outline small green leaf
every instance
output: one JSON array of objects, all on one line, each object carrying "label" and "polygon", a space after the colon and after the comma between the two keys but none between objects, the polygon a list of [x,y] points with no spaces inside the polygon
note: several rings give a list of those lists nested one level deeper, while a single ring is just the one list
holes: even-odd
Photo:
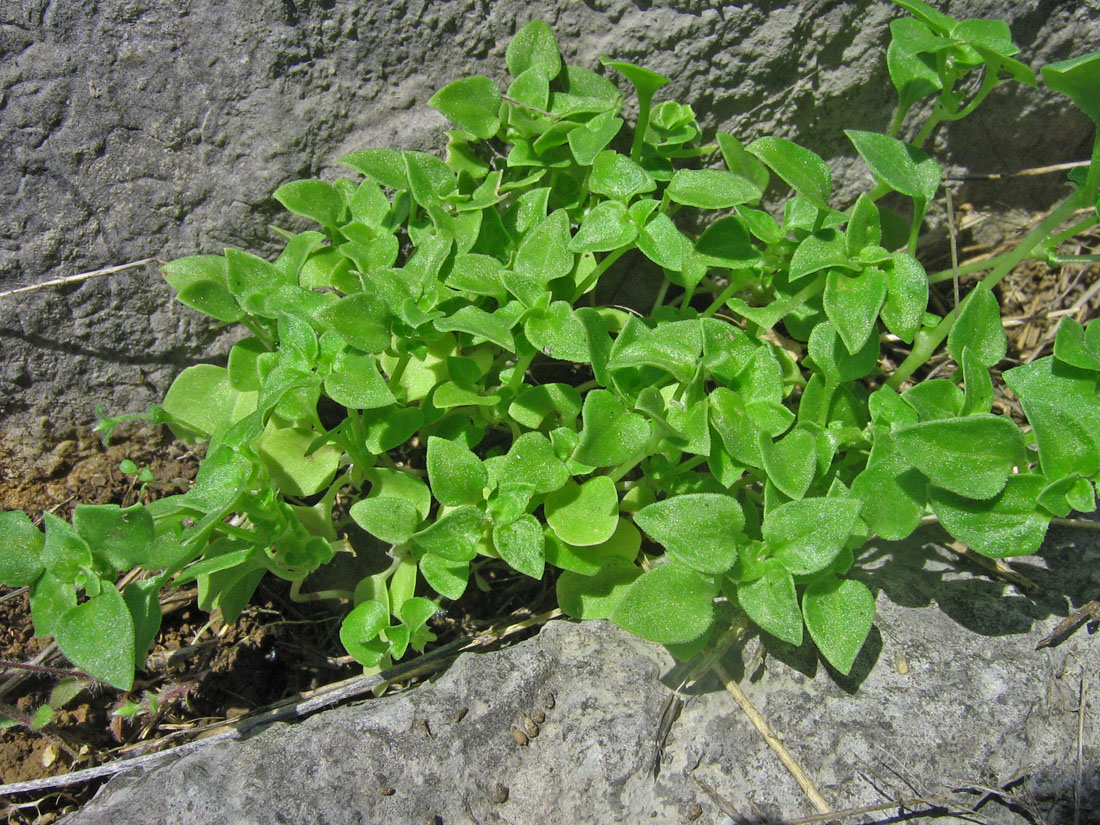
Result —
[{"label": "small green leaf", "polygon": [[578,445],[572,457],[576,461],[592,467],[613,466],[624,462],[639,454],[648,442],[650,435],[650,426],[643,416],[626,410],[616,397],[607,390],[593,389],[585,396],[582,412],[582,428]]},{"label": "small green leaf", "polygon": [[577,233],[570,242],[570,249],[575,252],[609,252],[632,244],[638,234],[638,229],[627,213],[626,207],[618,201],[607,201],[599,204],[586,214]]},{"label": "small green leaf", "polygon": [[801,645],[803,638],[803,619],[796,593],[792,574],[773,558],[764,561],[764,575],[754,581],[740,585],[737,589],[738,601],[751,620],[767,632],[788,643],[796,646]]},{"label": "small green leaf", "polygon": [[594,157],[589,180],[589,190],[625,202],[639,194],[652,191],[656,188],[656,181],[646,170],[629,158],[619,153],[609,150],[604,150]]},{"label": "small green leaf", "polygon": [[663,268],[674,271],[680,271],[684,265],[684,249],[685,239],[671,219],[664,212],[658,212],[649,219],[639,231],[636,243],[639,250],[649,259]]},{"label": "small green leaf", "polygon": [[624,121],[611,110],[598,115],[587,123],[570,131],[568,135],[568,143],[577,163],[583,166],[592,166],[599,154],[603,152],[620,131]]},{"label": "small green leaf", "polygon": [[491,139],[500,128],[500,120],[498,116],[501,102],[501,94],[495,83],[487,77],[479,76],[471,76],[454,81],[440,90],[428,101],[428,105],[436,109],[453,122],[483,140]]},{"label": "small green leaf", "polygon": [[635,87],[639,98],[648,100],[652,99],[655,92],[671,81],[668,77],[648,69],[629,62],[601,57],[601,64],[615,69],[622,73]]},{"label": "small green leaf", "polygon": [[54,633],[59,649],[73,664],[93,677],[122,690],[129,690],[133,684],[135,664],[135,641],[133,620],[121,593],[109,582],[101,582],[99,594],[68,610],[58,620]]},{"label": "small green leaf", "polygon": [[1044,81],[1050,88],[1067,96],[1100,127],[1100,52],[1092,52],[1082,56],[1049,64],[1042,68],[1041,73]]},{"label": "small green leaf", "polygon": [[768,169],[756,157],[749,153],[741,142],[730,134],[718,133],[716,137],[726,166],[729,171],[750,181],[762,192],[766,189],[770,176]]},{"label": "small green leaf", "polygon": [[965,384],[965,401],[960,415],[967,416],[979,413],[990,413],[994,399],[994,389],[988,368],[982,365],[969,347],[964,347],[963,351],[962,366],[963,379]]},{"label": "small green leaf", "polygon": [[914,334],[920,329],[922,319],[928,305],[928,278],[923,266],[912,256],[906,253],[896,253],[891,256],[891,264],[886,267],[887,296],[881,310],[882,321],[890,331],[906,342],[912,342]]},{"label": "small green leaf", "polygon": [[495,463],[490,471],[490,481],[495,480],[499,483],[515,481],[532,485],[535,494],[542,494],[552,492],[566,483],[569,478],[569,472],[564,463],[557,457],[552,444],[546,436],[538,432],[528,432],[518,437],[513,443],[506,456],[490,460]]},{"label": "small green leaf", "polygon": [[1043,476],[1022,473],[1010,476],[1001,492],[991,499],[980,501],[958,495],[934,486],[929,490],[932,509],[944,527],[952,536],[983,555],[997,558],[1034,553],[1039,550],[1051,518],[1038,504],[1038,499],[1047,484]]},{"label": "small green leaf", "polygon": [[711,493],[699,493],[674,496],[644,507],[634,515],[635,522],[648,535],[663,546],[674,559],[687,566],[705,573],[719,574],[731,569],[737,558],[736,537],[744,525],[744,515],[737,500],[731,496]]},{"label": "small green leaf", "polygon": [[923,205],[931,201],[939,187],[942,173],[938,164],[928,155],[916,147],[884,134],[846,129],[845,134],[876,176],[893,190],[912,198]]},{"label": "small green leaf", "polygon": [[630,585],[642,575],[642,570],[631,561],[618,558],[608,559],[593,575],[584,575],[567,570],[560,575],[556,584],[557,601],[563,612],[572,617],[585,620],[610,618],[626,593]]},{"label": "small green leaf", "polygon": [[347,652],[361,664],[367,667],[373,667],[377,665],[388,648],[387,644],[378,638],[383,629],[389,626],[389,612],[384,604],[377,600],[369,600],[359,604],[345,616],[341,624],[339,634],[341,642]]},{"label": "small green leaf", "polygon": [[340,193],[329,183],[318,180],[300,180],[285,184],[274,192],[273,197],[292,213],[312,219],[326,228],[334,229],[343,223],[344,200]]},{"label": "small green leaf", "polygon": [[0,582],[11,587],[18,587],[32,584],[44,570],[42,554],[46,538],[23,511],[0,512]]},{"label": "small green leaf", "polygon": [[384,302],[376,296],[365,293],[357,293],[345,297],[316,314],[316,319],[324,328],[336,332],[353,346],[366,353],[379,353],[390,345],[391,335],[389,328],[390,314]]},{"label": "small green leaf", "polygon": [[874,267],[868,267],[858,274],[850,275],[838,269],[829,270],[826,276],[826,284],[823,296],[823,304],[825,313],[836,329],[849,353],[855,354],[863,349],[874,332],[878,315],[887,295],[887,276],[883,271]]},{"label": "small green leaf", "polygon": [[545,557],[543,528],[532,514],[525,514],[508,524],[493,526],[493,543],[503,560],[519,572],[536,579],[541,579],[544,571]]},{"label": "small green leaf", "polygon": [[1084,327],[1074,319],[1066,317],[1060,324],[1055,338],[1054,355],[1058,360],[1083,370],[1100,371],[1100,324],[1095,320],[1091,321]]},{"label": "small green leaf", "polygon": [[757,157],[805,199],[821,210],[827,210],[832,183],[831,171],[825,161],[815,153],[786,139],[777,137],[761,137],[746,146],[748,152]]},{"label": "small green leaf", "polygon": [[807,235],[799,244],[791,257],[789,273],[789,278],[792,283],[808,275],[825,269],[840,268],[855,270],[861,267],[848,258],[844,234],[834,229],[823,229]]},{"label": "small green leaf", "polygon": [[811,333],[807,346],[809,354],[826,379],[837,384],[860,379],[870,374],[877,366],[880,349],[878,336],[873,335],[869,336],[863,347],[856,353],[850,353],[832,323],[826,321],[816,325]]},{"label": "small green leaf", "polygon": [[809,498],[783,504],[768,512],[761,527],[763,537],[770,554],[793,574],[802,575],[814,573],[826,568],[843,548],[845,543],[856,529],[860,511],[860,502],[850,498]]},{"label": "small green leaf", "polygon": [[619,501],[614,482],[608,476],[598,475],[581,484],[569,483],[548,495],[544,503],[544,511],[547,524],[562,541],[574,546],[588,546],[597,545],[609,540],[619,525]]},{"label": "small green leaf", "polygon": [[208,364],[198,364],[185,369],[176,377],[165,396],[163,407],[173,418],[171,425],[174,433],[185,442],[190,443],[206,440],[216,432],[230,423],[239,392],[231,386],[226,368]]},{"label": "small green leaf", "polygon": [[438,518],[430,525],[412,536],[411,541],[424,551],[455,562],[468,562],[477,555],[477,546],[482,534],[485,521],[480,507],[466,505],[450,510]]},{"label": "small green leaf", "polygon": [[419,569],[425,581],[438,593],[447,599],[456,600],[462,596],[466,589],[469,577],[469,563],[452,561],[428,552],[421,560]]},{"label": "small green leaf", "polygon": [[340,159],[340,163],[355,169],[383,186],[393,190],[407,190],[409,186],[402,152],[387,148],[371,148],[350,153]]},{"label": "small green leaf", "polygon": [[574,255],[570,250],[569,218],[565,210],[558,209],[544,219],[526,234],[518,250],[513,267],[516,273],[544,285],[555,279],[570,274],[576,261]]},{"label": "small green leaf", "polygon": [[481,460],[470,450],[461,445],[436,436],[429,436],[427,444],[426,465],[432,491],[436,499],[448,506],[479,503],[483,498],[484,490],[488,483],[488,474]]},{"label": "small green leaf", "polygon": [[72,521],[77,533],[92,547],[95,554],[105,559],[116,570],[125,570],[144,563],[153,549],[154,525],[152,517],[144,507],[137,505],[123,509],[115,505],[93,505],[79,504],[74,509]]},{"label": "small green leaf", "polygon": [[365,530],[384,542],[393,545],[400,545],[408,542],[416,531],[421,521],[421,515],[411,503],[403,498],[381,495],[360,500],[351,505],[349,513],[354,521]]},{"label": "small green leaf", "polygon": [[666,644],[689,642],[703,635],[712,625],[714,618],[713,601],[718,589],[711,578],[686,566],[672,562],[657,567],[643,574],[629,586],[611,615],[611,620],[628,631],[651,641]]},{"label": "small green leaf", "polygon": [[46,530],[41,559],[52,575],[65,582],[72,582],[80,575],[82,570],[93,565],[93,557],[90,547],[68,522],[47,511],[42,514]]},{"label": "small green leaf", "polygon": [[332,372],[324,378],[323,384],[326,395],[334,401],[350,409],[368,410],[395,404],[396,400],[385,380],[380,373],[374,356],[348,350],[334,358]]},{"label": "small green leaf", "polygon": [[992,291],[978,287],[963,300],[958,317],[948,336],[947,347],[955,361],[961,365],[964,347],[969,347],[976,358],[986,367],[992,367],[1005,357],[1007,349],[1007,337],[1004,331],[999,304]]},{"label": "small green leaf", "polygon": [[728,171],[707,169],[701,170],[689,170],[685,169],[675,172],[666,190],[666,196],[672,201],[685,205],[709,209],[720,209],[757,202],[762,196],[762,191],[752,181]]},{"label": "small green leaf", "polygon": [[76,605],[77,599],[73,583],[59,579],[48,568],[30,586],[30,603],[35,635],[41,638],[55,635],[55,629],[60,618],[71,608]]},{"label": "small green leaf", "polygon": [[892,434],[905,457],[935,484],[959,495],[975,499],[990,499],[1002,490],[1014,466],[1025,466],[1027,462],[1023,436],[1018,427],[1007,416],[973,415],[968,417],[923,422],[895,430]]},{"label": "small green leaf", "polygon": [[505,52],[506,63],[511,76],[518,77],[530,68],[539,68],[550,81],[559,74],[562,64],[556,39],[552,29],[548,24],[540,20],[532,20],[515,33]]},{"label": "small green leaf", "polygon": [[519,424],[530,429],[540,429],[549,416],[557,415],[566,426],[571,425],[581,411],[582,401],[580,395],[571,385],[559,383],[550,383],[528,388],[519,394],[509,407],[508,414]]},{"label": "small green leaf", "polygon": [[896,453],[869,464],[851,483],[851,496],[861,502],[860,517],[875,534],[888,541],[899,541],[911,535],[921,522],[927,497],[927,479]]},{"label": "small green leaf", "polygon": [[783,493],[793,499],[801,499],[810,486],[817,468],[817,452],[815,436],[805,428],[796,427],[778,441],[774,443],[767,433],[762,431],[758,433],[758,444],[764,467],[771,481]]},{"label": "small green leaf", "polygon": [[864,192],[859,197],[853,207],[845,234],[846,246],[846,251],[849,258],[855,258],[864,248],[871,246],[876,246],[882,241],[881,220],[878,208],[873,200]]},{"label": "small green leaf", "polygon": [[312,450],[317,434],[313,429],[290,427],[279,428],[269,425],[256,447],[257,453],[264,462],[273,482],[283,491],[291,495],[308,496],[318,493],[332,482],[338,469],[342,451],[331,443]]},{"label": "small green leaf", "polygon": [[859,581],[830,577],[826,580],[810,583],[803,595],[802,610],[806,625],[814,642],[825,659],[842,674],[848,675],[873,625],[875,609],[875,598],[865,584]]}]

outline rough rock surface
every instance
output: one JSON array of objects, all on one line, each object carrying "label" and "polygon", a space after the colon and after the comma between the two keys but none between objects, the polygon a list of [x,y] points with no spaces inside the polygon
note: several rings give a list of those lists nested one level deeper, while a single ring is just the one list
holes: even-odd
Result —
[{"label": "rough rock surface", "polygon": [[[279,212],[269,193],[300,176],[346,174],[336,163],[345,152],[374,145],[439,150],[444,121],[425,101],[444,83],[472,72],[502,78],[504,49],[514,30],[536,16],[554,25],[567,60],[597,68],[600,53],[641,62],[674,78],[667,95],[694,105],[707,129],[723,128],[747,140],[766,133],[796,137],[835,162],[840,205],[864,175],[840,129],[886,127],[895,97],[884,67],[885,25],[899,11],[892,4],[867,0],[754,0],[737,6],[688,0],[554,0],[345,2],[340,0],[106,0],[95,2],[5,0],[0,15],[0,291],[154,256],[166,259],[233,246],[268,253],[274,237],[265,227]],[[89,422],[97,402],[112,412],[141,411],[160,398],[183,365],[224,353],[228,341],[195,313],[173,304],[153,265],[84,283],[0,300],[0,422],[25,433],[44,415],[57,427]],[[1086,157],[1091,125],[1052,96],[1012,88],[997,94],[977,120],[960,124],[942,153],[974,169],[1001,171]],[[944,0],[945,10],[958,17],[1006,15],[1028,59],[1038,65],[1100,48],[1098,0],[1007,4],[994,0]],[[1025,187],[984,185],[962,195],[976,202],[1047,205],[1062,184],[1028,181]]]},{"label": "rough rock surface", "polygon": [[[744,815],[756,809],[776,822],[814,813],[793,780],[722,688],[711,684],[688,700],[668,739],[659,777],[651,775],[655,735],[664,701],[678,681],[667,653],[604,622],[576,625],[557,621],[530,640],[502,652],[463,656],[437,680],[394,696],[324,712],[295,725],[275,725],[244,741],[216,743],[148,773],[118,776],[65,825],[245,825],[384,822],[394,825],[516,823],[732,823],[698,779]],[[1042,820],[1028,820],[992,799],[979,811],[985,823],[1074,822],[1074,784],[1079,780],[1079,823],[1100,823],[1100,703],[1095,695],[1095,676],[1100,670],[1099,638],[1084,628],[1058,647],[1036,651],[1036,645],[1072,607],[1100,594],[1100,546],[1089,532],[1053,531],[1041,555],[1013,564],[1043,588],[1037,597],[972,574],[958,561],[916,541],[876,546],[868,552],[864,579],[877,594],[878,622],[850,678],[836,678],[807,651],[771,648],[762,677],[744,681],[746,691],[836,810],[965,786],[1010,787],[1018,801],[1031,803]],[[546,714],[539,735],[521,747],[511,729],[524,724],[518,712]],[[1079,711],[1082,677],[1094,688]]]}]

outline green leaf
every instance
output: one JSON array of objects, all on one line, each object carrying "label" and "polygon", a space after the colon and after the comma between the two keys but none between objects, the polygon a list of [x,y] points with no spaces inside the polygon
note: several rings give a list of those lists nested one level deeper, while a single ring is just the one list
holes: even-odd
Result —
[{"label": "green leaf", "polygon": [[470,450],[456,443],[434,436],[429,436],[427,444],[426,465],[432,491],[436,499],[448,506],[479,503],[484,497],[484,489],[488,483],[488,474],[481,460]]},{"label": "green leaf", "polygon": [[121,690],[128,690],[133,686],[135,663],[135,637],[132,617],[119,591],[109,582],[101,582],[99,594],[68,610],[60,617],[54,630],[54,635],[60,650],[74,665],[96,679],[107,683]]},{"label": "green leaf", "polygon": [[994,389],[988,369],[982,365],[969,347],[963,347],[962,371],[965,388],[964,404],[960,415],[967,416],[979,413],[987,413],[991,411],[994,398]]},{"label": "green leaf", "polygon": [[332,372],[324,378],[323,384],[325,392],[332,400],[350,409],[367,410],[393,405],[396,400],[387,383],[380,373],[374,356],[346,350],[334,359]]},{"label": "green leaf", "polygon": [[473,304],[463,305],[449,317],[437,318],[433,321],[433,326],[441,332],[454,331],[461,331],[492,342],[513,353],[516,345],[511,332],[509,322],[497,313],[490,313]]},{"label": "green leaf", "polygon": [[502,99],[499,89],[493,81],[484,76],[471,76],[454,81],[440,90],[428,101],[428,105],[432,106],[453,122],[483,140],[491,139],[500,128],[501,123],[498,115]]},{"label": "green leaf", "polygon": [[850,353],[832,323],[826,321],[816,325],[811,333],[807,346],[809,354],[826,379],[837,384],[857,380],[870,374],[877,366],[879,354],[879,341],[877,336],[871,335],[861,349],[855,353]]},{"label": "green leaf", "polygon": [[909,536],[919,525],[924,514],[924,508],[927,497],[927,481],[923,475],[909,465],[900,454],[895,453],[869,464],[851,483],[851,496],[861,502],[860,516],[873,533],[888,541],[899,541]]},{"label": "green leaf", "polygon": [[578,445],[572,457],[576,461],[592,467],[614,466],[629,460],[639,454],[648,442],[650,435],[650,425],[643,416],[626,410],[616,397],[607,390],[593,389],[585,396],[582,412],[582,428]]},{"label": "green leaf", "polygon": [[787,496],[793,499],[801,499],[810,486],[817,468],[817,438],[805,428],[796,427],[778,441],[774,443],[767,433],[762,431],[758,433],[758,444],[764,468],[773,484]]},{"label": "green leaf", "polygon": [[1065,363],[1083,370],[1100,371],[1100,324],[1096,320],[1090,321],[1085,328],[1074,319],[1066,317],[1060,324],[1056,335],[1054,347],[1054,357]]},{"label": "green leaf", "polygon": [[374,667],[380,662],[388,647],[384,641],[378,638],[383,629],[389,626],[389,612],[384,604],[377,600],[369,600],[361,603],[345,616],[341,624],[339,634],[341,642],[347,652],[361,664],[367,667]]},{"label": "green leaf", "polygon": [[30,586],[30,603],[35,636],[42,638],[54,635],[58,621],[69,609],[76,605],[77,599],[75,590],[71,582],[61,580],[47,568]]},{"label": "green leaf", "polygon": [[356,348],[367,353],[378,353],[390,346],[391,336],[389,327],[390,315],[385,303],[376,295],[365,293],[357,293],[345,297],[317,313],[316,319],[326,329],[334,331]]},{"label": "green leaf", "polygon": [[626,590],[611,616],[612,621],[626,630],[651,641],[663,644],[673,644],[691,641],[703,635],[712,625],[714,618],[713,600],[718,590],[712,579],[690,568],[672,562],[654,568],[636,579]]},{"label": "green leaf", "polygon": [[23,511],[0,512],[0,582],[11,587],[18,587],[32,584],[41,574],[44,569],[42,554],[46,539],[43,534]]},{"label": "green leaf", "polygon": [[887,296],[881,310],[882,321],[890,331],[907,343],[912,342],[914,334],[920,329],[922,319],[928,305],[928,278],[923,266],[912,256],[906,253],[896,253],[891,256],[892,263],[886,267]]},{"label": "green leaf", "polygon": [[172,417],[171,425],[174,433],[187,444],[205,440],[231,422],[238,393],[232,386],[225,368],[209,364],[200,364],[185,368],[173,382],[166,395],[162,406]]},{"label": "green leaf", "polygon": [[[568,135],[568,143],[577,163],[582,166],[592,166],[597,158],[617,135],[623,126],[623,120],[611,110],[598,115],[588,122],[570,131]],[[592,188],[590,177],[590,189]]]},{"label": "green leaf", "polygon": [[562,541],[574,546],[592,546],[608,541],[614,533],[619,524],[619,501],[614,482],[608,476],[598,475],[581,484],[569,483],[548,495],[544,503],[544,511],[547,524]]},{"label": "green leaf", "polygon": [[709,266],[725,267],[733,269],[744,269],[752,266],[761,260],[761,253],[753,246],[748,232],[742,219],[733,216],[717,219],[701,234],[696,242],[696,251]]},{"label": "green leaf", "polygon": [[1044,82],[1052,89],[1065,95],[1100,127],[1100,52],[1093,52],[1074,58],[1049,64],[1043,67],[1041,71]]},{"label": "green leaf", "polygon": [[257,453],[264,462],[273,482],[285,493],[298,496],[309,496],[318,493],[333,481],[343,452],[331,443],[312,450],[317,433],[311,429],[292,427],[281,428],[269,425],[256,447]]},{"label": "green leaf", "polygon": [[1043,474],[1049,479],[1057,479],[1076,474],[1093,477],[1100,469],[1100,396],[1097,392],[1096,372],[1078,369],[1049,356],[1029,364],[1008,370],[1003,375],[1006,384],[1019,398],[1035,435]]},{"label": "green leaf", "polygon": [[848,258],[844,234],[834,229],[823,229],[808,235],[801,241],[791,257],[788,280],[792,283],[812,273],[831,268],[841,268],[855,270],[861,268]]},{"label": "green leaf", "polygon": [[1007,337],[1004,331],[999,303],[989,289],[976,288],[963,300],[959,315],[948,336],[947,347],[955,361],[961,365],[964,347],[969,347],[976,358],[986,367],[992,367],[1005,357],[1007,349]]},{"label": "green leaf", "polygon": [[1022,473],[1010,476],[1003,490],[991,499],[980,501],[958,495],[934,486],[929,490],[932,509],[944,527],[952,536],[981,554],[996,558],[1029,554],[1037,552],[1045,536],[1051,516],[1039,506],[1038,500],[1047,483],[1043,476]]},{"label": "green leaf", "polygon": [[648,219],[639,231],[636,241],[637,247],[649,259],[663,268],[674,271],[680,271],[684,265],[684,249],[685,239],[671,219],[664,212],[658,212]]},{"label": "green leaf", "polygon": [[80,504],[74,508],[72,523],[78,534],[92,547],[95,554],[105,559],[116,570],[125,570],[144,563],[153,549],[154,525],[152,517],[144,507],[136,505],[123,509],[115,505],[90,505]]},{"label": "green leaf", "polygon": [[93,557],[90,547],[68,522],[47,511],[42,514],[46,530],[41,559],[52,575],[65,582],[73,582],[81,573],[83,569],[92,567]]},{"label": "green leaf", "polygon": [[594,158],[588,184],[591,191],[625,202],[639,194],[652,191],[656,188],[656,182],[649,172],[629,158],[619,153],[609,150],[603,150]]},{"label": "green leaf", "polygon": [[740,585],[737,589],[738,602],[748,615],[750,619],[767,632],[788,643],[796,646],[801,645],[803,638],[803,619],[796,593],[792,574],[773,558],[764,561],[764,575],[754,581]]},{"label": "green leaf", "polygon": [[832,181],[831,171],[826,163],[817,154],[786,139],[777,137],[761,137],[746,146],[748,152],[757,157],[805,199],[821,210],[827,210]]},{"label": "green leaf", "polygon": [[556,414],[564,424],[571,425],[581,411],[582,401],[579,393],[569,384],[551,383],[528,388],[520,393],[509,407],[508,414],[518,423],[530,429],[539,429],[548,417]]},{"label": "green leaf", "polygon": [[810,498],[784,503],[768,512],[760,529],[770,555],[795,575],[802,575],[814,573],[824,569],[833,561],[857,526],[860,510],[860,502],[850,498]]},{"label": "green leaf", "polygon": [[638,95],[641,99],[651,100],[656,91],[671,81],[669,78],[651,70],[626,61],[616,60],[600,57],[601,64],[615,69],[622,73],[635,87]]},{"label": "green leaf", "polygon": [[517,77],[531,68],[538,68],[552,81],[561,71],[562,64],[556,39],[552,29],[548,24],[540,20],[533,20],[525,25],[514,35],[505,52],[506,63],[511,76]]},{"label": "green leaf", "polygon": [[482,512],[477,506],[460,506],[445,513],[426,528],[413,535],[411,541],[424,551],[454,562],[468,562],[477,555],[477,548],[485,523]]},{"label": "green leaf", "polygon": [[711,493],[697,493],[674,496],[642,508],[634,516],[635,523],[648,535],[663,546],[676,561],[703,573],[720,574],[730,569],[737,560],[736,537],[744,525],[744,515],[737,500],[731,496]]},{"label": "green leaf", "polygon": [[513,443],[506,456],[493,459],[494,466],[490,473],[490,480],[496,479],[498,483],[513,481],[531,484],[535,494],[549,493],[563,486],[569,480],[569,471],[557,456],[549,439],[540,432],[528,432],[518,437]]},{"label": "green leaf", "polygon": [[762,197],[762,191],[752,181],[728,171],[707,169],[701,170],[689,170],[685,169],[675,172],[666,190],[666,196],[672,201],[685,205],[709,209],[721,209],[756,202]]},{"label": "green leaf", "polygon": [[568,275],[573,269],[575,262],[574,254],[570,250],[569,218],[565,210],[558,209],[544,219],[526,234],[518,250],[513,267],[516,273],[523,277],[528,278],[544,286],[554,279]]},{"label": "green leaf", "polygon": [[327,229],[334,229],[343,223],[344,200],[340,193],[329,183],[318,180],[300,180],[288,183],[280,187],[274,192],[273,197],[292,213],[312,219]]},{"label": "green leaf", "polygon": [[371,148],[350,153],[340,159],[340,163],[355,169],[386,187],[393,190],[407,190],[409,186],[404,159],[401,152],[388,148]]},{"label": "green leaf", "polygon": [[354,521],[362,528],[382,541],[392,545],[400,545],[408,542],[416,531],[421,521],[421,515],[407,499],[381,495],[356,501],[349,509],[349,513]]},{"label": "green leaf", "polygon": [[920,210],[934,198],[940,184],[942,172],[938,164],[927,154],[916,147],[884,134],[853,130],[845,130],[846,135],[877,178],[895,191],[912,198],[922,205]]},{"label": "green leaf", "polygon": [[1014,467],[1027,465],[1023,436],[1019,429],[1007,416],[973,415],[968,417],[924,422],[894,430],[893,436],[905,457],[935,484],[959,495],[975,499],[990,499],[1002,490]]},{"label": "green leaf", "polygon": [[426,582],[438,593],[448,599],[455,600],[459,599],[464,593],[468,583],[469,573],[469,563],[451,561],[430,553],[421,558],[419,570]]},{"label": "green leaf", "polygon": [[610,618],[615,611],[631,584],[642,575],[642,570],[631,561],[619,558],[611,558],[592,575],[584,575],[567,570],[560,575],[556,584],[557,601],[563,612],[572,617],[585,620]]},{"label": "green leaf", "polygon": [[965,395],[954,382],[946,379],[926,379],[905,391],[900,397],[918,413],[920,420],[925,421],[954,417],[960,415],[965,404]]},{"label": "green leaf", "polygon": [[770,178],[770,174],[767,168],[756,157],[749,153],[741,142],[730,134],[719,133],[715,136],[725,163],[729,171],[752,182],[756,188],[763,192],[766,188]]},{"label": "green leaf", "polygon": [[585,215],[578,231],[570,243],[570,249],[575,252],[610,252],[633,243],[638,234],[638,229],[627,213],[626,207],[618,201],[607,201],[597,205]]},{"label": "green leaf", "polygon": [[943,82],[937,70],[935,52],[950,42],[932,32],[926,24],[908,17],[890,21],[891,41],[887,49],[887,68],[900,99],[899,106],[901,118],[919,99],[943,90]]},{"label": "green leaf", "polygon": [[156,579],[146,579],[130,583],[121,593],[131,615],[134,628],[134,647],[135,663],[142,668],[148,652],[161,627],[162,613],[160,602],[161,582]]},{"label": "green leaf", "polygon": [[882,240],[881,225],[881,220],[878,208],[873,200],[864,192],[859,197],[853,207],[845,233],[846,251],[849,258],[855,258],[866,247],[878,245]]},{"label": "green leaf", "polygon": [[827,271],[823,301],[825,313],[836,329],[848,352],[854,354],[862,350],[875,330],[877,317],[887,295],[887,276],[882,270],[869,266],[857,275],[850,275],[840,270],[834,269]]},{"label": "green leaf", "polygon": [[493,526],[493,543],[503,560],[519,572],[536,579],[541,579],[544,571],[545,558],[543,529],[536,518],[530,514],[525,514],[508,524]]},{"label": "green leaf", "polygon": [[849,674],[873,624],[876,600],[866,585],[859,581],[830,577],[826,580],[810,583],[803,594],[802,612],[811,637],[826,661],[844,675]]}]

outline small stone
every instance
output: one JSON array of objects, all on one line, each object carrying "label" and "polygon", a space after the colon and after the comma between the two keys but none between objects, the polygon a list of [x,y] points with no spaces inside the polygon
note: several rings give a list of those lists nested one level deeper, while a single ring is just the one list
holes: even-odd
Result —
[{"label": "small stone", "polygon": [[702,815],[703,811],[701,805],[694,801],[688,808],[686,812],[686,817],[689,821],[694,822]]},{"label": "small stone", "polygon": [[452,717],[452,721],[455,723],[461,722],[463,718],[467,715],[468,711],[468,707],[462,707],[455,711]]},{"label": "small stone", "polygon": [[540,725],[544,723],[546,719],[546,714],[541,709],[537,709],[532,712],[531,717],[535,723]]},{"label": "small stone", "polygon": [[527,746],[529,742],[528,736],[522,731],[514,726],[511,729],[513,738],[517,745],[522,746]]},{"label": "small stone", "polygon": [[379,786],[378,791],[381,795],[387,797],[392,796],[396,793],[395,788],[387,784],[383,784]]},{"label": "small stone", "polygon": [[498,804],[502,804],[508,801],[509,795],[509,788],[498,781],[493,788],[489,792],[488,796],[491,802]]}]

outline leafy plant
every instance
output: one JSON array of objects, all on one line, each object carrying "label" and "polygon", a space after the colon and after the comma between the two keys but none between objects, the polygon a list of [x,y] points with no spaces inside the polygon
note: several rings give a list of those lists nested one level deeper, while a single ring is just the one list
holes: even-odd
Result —
[{"label": "leafy plant", "polygon": [[[1100,468],[1100,325],[1064,321],[1052,355],[1003,372],[1027,416],[1027,426],[992,412],[995,374],[1007,348],[994,286],[1020,260],[1051,255],[1054,243],[1100,222],[1095,213],[1066,232],[1061,225],[1080,209],[1100,206],[1100,142],[1067,198],[1013,252],[981,263],[985,273],[956,310],[941,318],[928,311],[929,285],[953,273],[928,274],[915,254],[923,217],[939,191],[942,171],[921,147],[938,124],[968,115],[1001,81],[1036,82],[1000,20],[953,20],[918,0],[896,0],[915,16],[894,21],[886,62],[901,102],[888,134],[846,132],[876,184],[843,211],[833,206],[831,169],[815,152],[781,137],[745,142],[722,132],[707,144],[690,105],[654,99],[669,78],[622,60],[603,60],[638,96],[638,120],[628,128],[620,86],[595,71],[563,63],[550,26],[536,20],[520,30],[506,51],[509,85],[477,76],[451,82],[429,101],[452,122],[445,158],[375,147],[342,159],[363,178],[288,182],[273,195],[290,212],[316,225],[303,231],[276,230],[287,244],[273,262],[237,249],[174,260],[163,271],[184,305],[249,330],[222,366],[203,364],[185,369],[147,417],[208,448],[193,490],[135,507],[78,505],[70,523],[46,513],[44,533],[23,512],[0,513],[0,582],[29,586],[36,633],[55,636],[66,657],[97,679],[128,689],[160,624],[159,592],[197,581],[199,605],[232,623],[267,574],[290,580],[297,598],[345,598],[351,606],[339,635],[348,652],[366,667],[380,667],[432,641],[428,620],[492,563],[538,580],[556,567],[558,603],[573,617],[606,618],[685,657],[701,649],[734,608],[776,638],[797,646],[808,635],[834,669],[848,674],[873,623],[875,596],[852,571],[870,535],[902,540],[932,513],[953,536],[986,556],[1001,557],[1035,552],[1052,517],[1094,508]],[[1100,53],[1044,67],[1046,85],[1100,120]],[[367,568],[353,589],[301,594],[302,582],[339,553],[354,553]],[[654,306],[647,314],[600,303],[623,280],[654,286]],[[957,370],[945,378],[912,379],[944,345]],[[889,192],[912,204],[908,219],[878,203]],[[786,194],[778,221],[763,205],[768,190]],[[935,98],[924,124],[910,124],[917,101]],[[910,352],[895,370],[883,353],[884,344]],[[119,588],[119,574],[136,566],[149,574]]]}]

